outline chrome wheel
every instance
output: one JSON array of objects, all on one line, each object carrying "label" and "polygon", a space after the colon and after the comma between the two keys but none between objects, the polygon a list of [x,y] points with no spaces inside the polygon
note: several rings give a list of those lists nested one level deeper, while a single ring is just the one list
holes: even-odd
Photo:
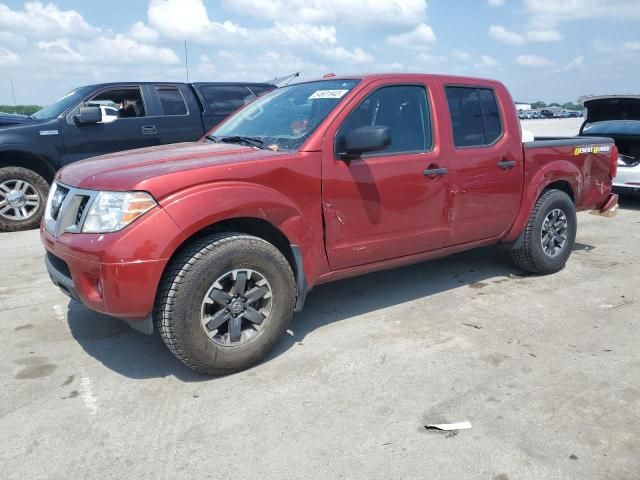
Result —
[{"label": "chrome wheel", "polygon": [[225,346],[234,346],[246,343],[255,337],[264,327],[269,320],[272,307],[272,292],[271,287],[265,277],[257,271],[248,269],[235,269],[219,277],[213,284],[206,294],[201,307],[201,324],[204,331],[213,342]]},{"label": "chrome wheel", "polygon": [[541,232],[541,242],[543,250],[548,257],[557,257],[563,250],[567,242],[568,226],[568,221],[564,212],[559,209],[553,209],[548,213],[543,222]]},{"label": "chrome wheel", "polygon": [[35,215],[40,206],[40,196],[35,187],[25,180],[11,179],[0,183],[0,217],[11,220],[16,220],[20,221],[28,219]]}]

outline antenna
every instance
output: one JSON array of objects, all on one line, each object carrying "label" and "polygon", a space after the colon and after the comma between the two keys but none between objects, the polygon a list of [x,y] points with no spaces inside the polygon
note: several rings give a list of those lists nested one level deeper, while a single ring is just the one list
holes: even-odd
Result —
[{"label": "antenna", "polygon": [[15,93],[14,86],[12,78],[10,78],[10,82],[11,86],[12,95],[14,107],[15,108],[17,107]]},{"label": "antenna", "polygon": [[187,84],[189,81],[189,73],[188,54],[187,41],[185,40],[184,42],[185,58],[186,79]]}]

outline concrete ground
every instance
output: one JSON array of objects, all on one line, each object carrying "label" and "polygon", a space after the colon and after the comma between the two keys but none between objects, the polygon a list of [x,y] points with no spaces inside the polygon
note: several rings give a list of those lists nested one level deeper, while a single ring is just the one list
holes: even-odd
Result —
[{"label": "concrete ground", "polygon": [[[577,243],[566,270],[545,278],[521,274],[499,248],[486,248],[443,259],[317,287],[278,349],[261,365],[233,376],[214,379],[198,376],[175,360],[157,336],[146,337],[114,319],[93,313],[65,297],[49,281],[42,262],[43,251],[36,231],[0,235],[0,334],[5,342],[0,352],[0,477],[4,479],[203,479],[469,479],[589,479],[636,480],[640,471],[640,265],[637,254],[640,243],[640,200],[626,200],[615,220],[580,214]],[[451,434],[424,430],[424,423],[470,421],[474,428]]]}]

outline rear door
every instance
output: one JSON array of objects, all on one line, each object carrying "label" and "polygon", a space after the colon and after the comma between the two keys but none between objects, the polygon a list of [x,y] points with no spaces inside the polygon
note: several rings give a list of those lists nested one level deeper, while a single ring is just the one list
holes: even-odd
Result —
[{"label": "rear door", "polygon": [[[447,177],[435,174],[425,175],[427,169],[445,171],[449,165],[447,159],[441,154],[431,121],[432,103],[427,84],[391,84],[379,82],[373,84],[374,88],[361,93],[350,102],[348,109],[327,131],[323,147],[323,211],[325,220],[327,253],[331,268],[335,270],[404,256],[439,248],[446,240]],[[340,158],[341,147],[347,135],[356,128],[368,125],[384,125],[391,129],[392,144],[385,151],[363,155],[359,158],[346,161]]]},{"label": "rear door", "polygon": [[153,124],[157,130],[158,139],[160,144],[169,144],[174,143],[196,141],[205,134],[200,106],[186,85],[159,84],[150,86],[153,95],[157,102],[157,111],[153,120]]},{"label": "rear door", "polygon": [[[449,85],[444,87],[447,101],[452,132],[451,159],[450,163],[451,199],[451,245],[473,242],[498,236],[510,227],[519,209],[523,174],[523,154],[519,135],[513,135],[513,130],[518,128],[514,105],[501,105],[500,98],[493,88],[486,86],[462,85]],[[505,113],[513,116],[513,123],[507,123]],[[511,98],[505,93],[508,103]]]},{"label": "rear door", "polygon": [[274,89],[274,86],[266,84],[197,83],[193,85],[204,107],[203,119],[205,126],[205,130],[209,131],[232,113],[264,93]]},{"label": "rear door", "polygon": [[[63,165],[86,158],[120,151],[158,145],[157,130],[149,113],[151,105],[149,101],[149,92],[138,85],[126,85],[128,86],[106,87],[93,95],[69,113],[65,118],[63,134],[65,146],[65,154],[63,158]],[[99,124],[79,125],[74,121],[74,116],[78,114],[79,108],[84,105],[93,105],[114,108],[118,113],[118,119],[109,118]]]}]

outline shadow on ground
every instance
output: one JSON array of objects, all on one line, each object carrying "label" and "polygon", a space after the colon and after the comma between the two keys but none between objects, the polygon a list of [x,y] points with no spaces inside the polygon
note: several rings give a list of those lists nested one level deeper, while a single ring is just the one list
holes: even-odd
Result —
[{"label": "shadow on ground", "polygon": [[[456,288],[473,288],[475,284],[491,278],[526,275],[514,267],[505,251],[499,247],[488,247],[406,267],[383,271],[319,286],[308,296],[304,311],[296,315],[291,326],[294,336],[286,335],[265,361],[282,354],[317,328],[339,321],[347,321],[352,317]],[[92,312],[72,300],[69,304],[68,319],[72,334],[86,352],[114,371],[130,378],[149,378],[173,375],[183,381],[199,381],[211,379],[195,373],[175,359],[163,343],[158,334],[147,336],[133,330],[120,320]],[[589,245],[576,244],[574,250],[587,250],[595,248]]]}]

